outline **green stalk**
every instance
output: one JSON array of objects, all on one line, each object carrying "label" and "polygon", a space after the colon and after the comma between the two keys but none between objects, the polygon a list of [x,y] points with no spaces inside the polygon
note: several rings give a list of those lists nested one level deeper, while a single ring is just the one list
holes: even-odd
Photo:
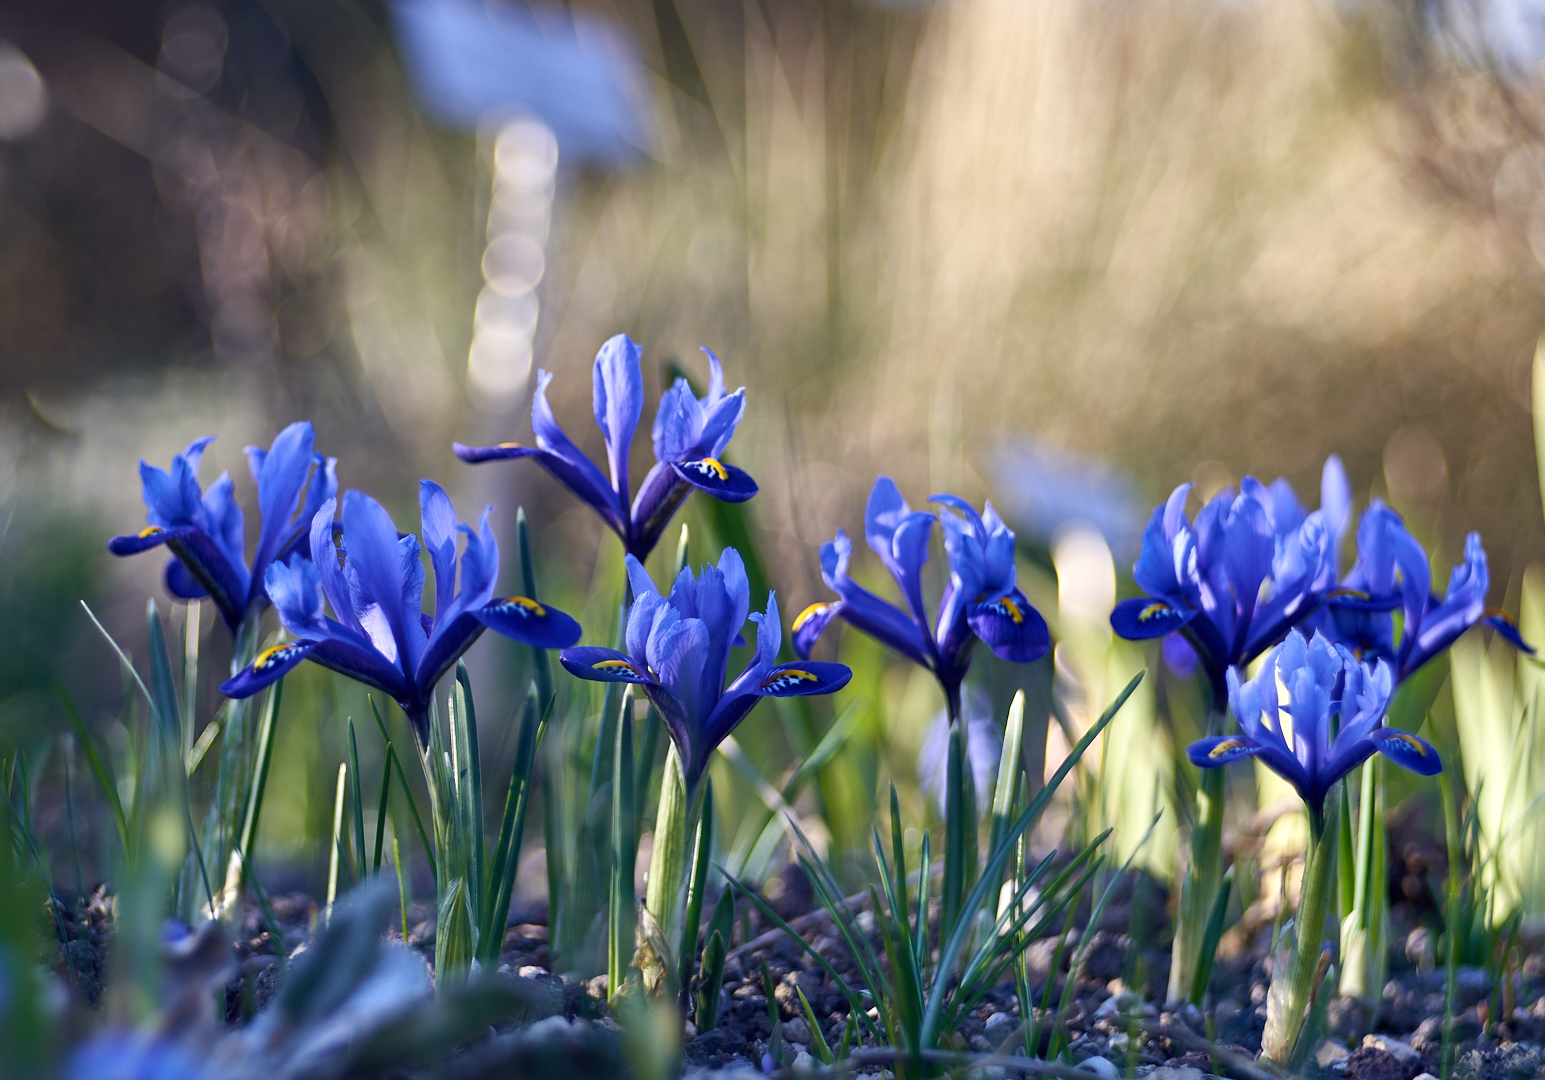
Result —
[{"label": "green stalk", "polygon": [[1325,924],[1331,908],[1338,846],[1341,793],[1333,790],[1325,800],[1326,807],[1319,821],[1310,810],[1310,836],[1299,906],[1295,919],[1292,952],[1285,969],[1274,974],[1268,997],[1268,1016],[1262,1040],[1262,1060],[1287,1069],[1299,1055],[1299,1041],[1313,1001],[1316,974],[1325,937]]},{"label": "green stalk", "polygon": [[614,1000],[621,991],[634,956],[636,929],[634,878],[637,830],[635,825],[634,784],[632,698],[630,689],[624,694],[622,714],[617,727],[612,790],[611,865],[611,890],[608,925],[608,998]]},{"label": "green stalk", "polygon": [[681,901],[687,865],[688,841],[695,829],[696,812],[700,807],[704,784],[695,785],[697,790],[689,793],[686,789],[678,752],[673,744],[668,754],[663,777],[654,832],[645,907],[658,925],[673,956],[677,956],[681,945]]},{"label": "green stalk", "polygon": [[686,898],[686,921],[680,949],[679,998],[682,1009],[686,1008],[691,980],[693,959],[695,955],[712,846],[713,822],[713,805],[711,779],[705,777],[703,782],[704,792],[701,811],[695,837],[693,866]]},{"label": "green stalk", "polygon": [[357,866],[357,881],[364,881],[367,873],[364,833],[362,774],[360,768],[356,732],[351,718],[347,724],[349,744],[349,762],[352,773],[353,844]]},{"label": "green stalk", "polygon": [[953,718],[950,725],[946,779],[945,820],[946,843],[940,933],[941,941],[948,938],[962,913],[961,908],[966,886],[966,830],[972,823],[968,822],[967,792],[965,778],[966,762],[965,729],[960,718]]},{"label": "green stalk", "polygon": [[[1222,879],[1222,832],[1226,790],[1224,769],[1202,769],[1197,784],[1195,815],[1190,837],[1190,857],[1183,876],[1167,996],[1167,1001],[1186,1001],[1192,998],[1209,920]],[[1214,710],[1208,728],[1209,735],[1223,733],[1225,714]]]},{"label": "green stalk", "polygon": [[[523,589],[529,599],[538,600],[533,555],[528,526],[523,507],[517,509],[517,534]],[[545,709],[554,692],[553,678],[547,649],[530,646],[532,654],[541,709]]]},{"label": "green stalk", "polygon": [[1445,1080],[1451,1076],[1455,1049],[1455,1031],[1457,991],[1457,976],[1460,952],[1461,896],[1460,875],[1464,857],[1456,799],[1451,772],[1445,770],[1438,778],[1443,810],[1448,861],[1445,920],[1445,971],[1443,1021],[1441,1043],[1440,1076]]},{"label": "green stalk", "polygon": [[337,893],[340,850],[348,768],[347,763],[340,763],[337,780],[332,830],[326,903],[323,918],[324,923],[329,920]]}]

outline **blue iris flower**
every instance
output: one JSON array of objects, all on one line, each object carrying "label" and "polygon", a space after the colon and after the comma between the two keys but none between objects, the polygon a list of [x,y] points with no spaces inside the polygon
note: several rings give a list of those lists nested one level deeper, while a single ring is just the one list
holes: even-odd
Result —
[{"label": "blue iris flower", "polygon": [[679,379],[660,399],[652,432],[656,463],[633,498],[629,475],[629,452],[642,412],[644,396],[640,347],[623,334],[609,339],[597,355],[593,376],[594,417],[606,441],[610,478],[570,441],[555,420],[545,394],[552,374],[541,370],[531,412],[536,447],[513,443],[477,448],[454,444],[454,453],[469,463],[529,456],[594,509],[623,542],[626,552],[642,561],[648,558],[667,524],[694,488],[726,502],[744,502],[757,494],[757,485],[747,473],[720,460],[745,410],[744,387],[727,394],[718,357],[705,348],[711,370],[708,394],[698,399],[686,379]]},{"label": "blue iris flower", "polygon": [[1325,595],[1336,587],[1336,553],[1350,518],[1350,490],[1338,458],[1328,459],[1322,476],[1322,509],[1306,514],[1285,479],[1268,486],[1247,476],[1238,495],[1221,491],[1190,522],[1183,510],[1192,485],[1176,487],[1166,504],[1156,508],[1146,530],[1133,578],[1146,595],[1121,601],[1110,614],[1111,627],[1124,639],[1143,640],[1180,632],[1195,650],[1220,703],[1224,693],[1225,673],[1231,666],[1248,664],[1318,609]]},{"label": "blue iris flower", "polygon": [[137,534],[116,536],[107,545],[112,553],[123,557],[165,544],[174,556],[165,569],[167,591],[186,601],[210,596],[233,632],[251,607],[266,604],[262,583],[268,565],[284,559],[299,546],[316,511],[337,493],[336,460],[315,452],[313,425],[300,421],[282,430],[269,450],[247,447],[250,470],[258,489],[261,529],[251,569],[245,561],[244,513],[234,499],[231,476],[224,472],[205,493],[197,480],[202,455],[214,436],[197,439],[173,459],[170,472],[140,460],[140,472],[149,526]]},{"label": "blue iris flower", "polygon": [[1295,628],[1270,655],[1255,680],[1241,681],[1236,667],[1227,672],[1230,707],[1239,724],[1239,734],[1204,738],[1188,747],[1189,760],[1201,768],[1217,767],[1251,755],[1294,786],[1316,822],[1321,820],[1324,799],[1331,786],[1377,751],[1418,774],[1431,775],[1441,771],[1441,760],[1431,744],[1383,723],[1394,683],[1392,667],[1381,659],[1370,665],[1357,660],[1349,650],[1317,633],[1309,641]]},{"label": "blue iris flower", "polygon": [[[1453,568],[1446,592],[1441,599],[1432,593],[1430,563],[1427,552],[1406,528],[1399,514],[1376,499],[1363,514],[1357,529],[1358,560],[1316,619],[1323,630],[1359,655],[1389,660],[1397,683],[1405,680],[1469,629],[1484,621],[1516,647],[1534,654],[1504,611],[1486,608],[1485,599],[1489,584],[1487,557],[1478,533],[1470,533],[1465,541],[1464,560]],[[1397,642],[1393,611],[1402,611],[1401,631]]]},{"label": "blue iris flower", "polygon": [[[750,613],[750,587],[742,559],[734,548],[725,548],[716,567],[705,566],[698,577],[685,567],[666,596],[660,593],[639,560],[629,553],[626,560],[633,600],[626,614],[625,651],[592,646],[564,649],[559,658],[566,669],[579,678],[605,682],[625,682],[642,686],[664,721],[680,755],[685,781],[690,791],[701,776],[711,754],[762,697],[783,697],[833,693],[848,683],[852,673],[845,665],[819,662],[775,663],[783,638],[775,597],[769,592],[765,613]],[[729,654],[748,618],[758,624],[754,656],[743,672],[726,686]]]},{"label": "blue iris flower", "polygon": [[[411,534],[400,537],[386,511],[370,497],[352,489],[343,495],[342,550],[334,544],[335,500],[328,500],[310,522],[310,559],[298,553],[287,563],[271,564],[264,578],[281,622],[295,640],[269,648],[220,688],[228,697],[248,697],[284,675],[306,658],[384,692],[397,701],[427,743],[428,716],[436,684],[487,627],[520,642],[550,649],[575,643],[582,631],[568,614],[526,597],[492,598],[498,571],[498,551],[485,510],[477,530],[459,523],[448,495],[436,484],[425,479],[420,488],[423,545],[433,569],[435,599],[433,616],[421,612],[424,577],[419,539]],[[457,532],[465,536],[458,583]],[[333,611],[330,618],[324,612],[324,599]]]},{"label": "blue iris flower", "polygon": [[[866,540],[895,578],[906,604],[905,611],[862,587],[847,574],[853,545],[842,529],[821,549],[822,577],[840,599],[810,605],[796,618],[793,628],[795,651],[804,658],[831,620],[839,618],[932,671],[944,689],[950,717],[959,719],[961,685],[969,667],[973,647],[980,639],[1000,658],[1021,663],[1037,660],[1050,646],[1046,622],[1016,587],[1015,538],[988,503],[980,515],[966,502],[953,495],[936,495],[930,500],[948,508],[939,514],[911,510],[890,478],[881,475],[871,491],[865,514]],[[932,626],[923,596],[922,573],[935,522],[943,527],[950,576]]]}]

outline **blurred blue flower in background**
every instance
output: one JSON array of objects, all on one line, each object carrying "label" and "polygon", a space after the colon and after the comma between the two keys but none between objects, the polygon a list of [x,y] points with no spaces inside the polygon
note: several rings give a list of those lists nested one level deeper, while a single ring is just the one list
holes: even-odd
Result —
[{"label": "blurred blue flower in background", "polygon": [[263,583],[266,569],[297,549],[318,509],[337,493],[336,460],[315,453],[312,424],[300,421],[282,430],[269,450],[246,447],[251,473],[257,486],[262,526],[250,571],[245,560],[245,520],[228,473],[223,473],[206,493],[196,480],[203,453],[215,436],[199,438],[173,459],[170,472],[140,460],[140,473],[149,526],[137,534],[116,536],[107,545],[113,554],[125,557],[165,544],[174,554],[165,571],[167,591],[185,600],[211,596],[232,631],[242,622],[250,608],[266,603]]},{"label": "blurred blue flower in background", "polygon": [[[400,536],[385,510],[373,499],[355,490],[344,493],[342,551],[334,544],[334,502],[330,499],[314,517],[310,530],[311,560],[297,553],[288,564],[274,563],[266,574],[267,588],[282,621],[295,640],[263,650],[249,666],[220,687],[228,697],[248,697],[280,678],[306,658],[390,695],[402,708],[427,746],[429,713],[436,684],[487,627],[524,643],[551,649],[576,642],[581,627],[564,612],[526,597],[491,599],[498,572],[498,551],[485,510],[477,530],[458,523],[448,495],[437,484],[424,480],[420,492],[423,544],[428,550],[435,579],[435,610],[432,618],[421,611],[424,574],[417,536]],[[457,588],[456,532],[466,537]],[[324,598],[333,610],[332,618],[324,615]]]},{"label": "blurred blue flower in background", "polygon": [[644,72],[635,49],[612,19],[572,9],[543,10],[514,3],[487,4],[478,0],[393,0],[390,7],[410,80],[426,114],[449,126],[466,129],[523,115],[536,115],[554,132],[565,161],[616,164],[638,155],[651,139]]},{"label": "blurred blue flower in background", "polygon": [[1024,438],[1005,443],[992,460],[989,469],[1004,519],[1012,523],[1020,538],[1047,545],[1064,526],[1081,522],[1098,530],[1112,549],[1120,553],[1134,548],[1141,532],[1143,505],[1137,489],[1124,474],[1102,463]]},{"label": "blurred blue flower in background", "polygon": [[[966,745],[975,792],[990,792],[995,782],[1002,748],[1003,733],[991,717],[991,702],[986,696],[967,692],[963,700],[967,729]],[[931,799],[941,818],[947,816],[947,779],[950,732],[949,712],[945,710],[938,713],[928,725],[918,756],[917,775],[924,794]]]},{"label": "blurred blue flower in background", "polygon": [[[626,562],[634,599],[626,616],[625,651],[593,646],[563,649],[559,660],[574,676],[593,681],[630,683],[641,686],[659,712],[680,754],[687,789],[694,787],[714,750],[761,698],[829,694],[845,686],[853,673],[843,664],[816,662],[775,664],[783,639],[775,597],[769,591],[765,613],[749,613],[750,589],[743,561],[735,548],[725,548],[716,567],[706,566],[698,577],[685,567],[665,596],[661,595],[639,560],[629,553]],[[742,673],[726,686],[729,653],[748,618],[758,624],[755,655]]]},{"label": "blurred blue flower in background", "polygon": [[652,432],[656,461],[630,505],[629,455],[644,403],[640,347],[624,335],[615,335],[602,346],[592,371],[595,421],[606,439],[610,478],[572,443],[557,423],[545,394],[552,373],[540,371],[531,413],[537,446],[509,442],[490,447],[453,446],[454,452],[467,463],[530,457],[594,509],[622,540],[627,554],[646,561],[669,521],[695,487],[724,502],[744,502],[757,494],[757,485],[747,473],[720,460],[745,411],[744,388],[726,394],[721,365],[711,350],[703,349],[711,364],[708,394],[698,399],[687,380],[681,377],[660,397]]},{"label": "blurred blue flower in background", "polygon": [[71,1056],[65,1070],[67,1080],[204,1080],[209,1074],[196,1054],[181,1042],[131,1032],[107,1032],[78,1047]]}]

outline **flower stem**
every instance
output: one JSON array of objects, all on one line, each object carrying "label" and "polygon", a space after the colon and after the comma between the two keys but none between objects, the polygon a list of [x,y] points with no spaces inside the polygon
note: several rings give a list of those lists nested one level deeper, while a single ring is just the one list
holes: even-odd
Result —
[{"label": "flower stem", "polygon": [[1274,972],[1268,999],[1268,1016],[1262,1042],[1262,1059],[1283,1068],[1291,1067],[1310,1010],[1333,892],[1339,835],[1340,791],[1333,789],[1325,798],[1325,808],[1319,820],[1311,813],[1311,830],[1290,958]]},{"label": "flower stem", "polygon": [[[1191,830],[1189,859],[1181,884],[1181,893],[1166,1001],[1199,1003],[1207,988],[1196,984],[1196,976],[1202,965],[1201,950],[1222,878],[1222,834],[1226,789],[1224,769],[1203,769],[1199,776],[1193,825]],[[1225,713],[1215,709],[1210,715],[1208,734],[1221,734],[1225,728]]]},{"label": "flower stem", "polygon": [[687,792],[677,748],[673,744],[667,756],[661,787],[652,846],[645,907],[660,928],[673,957],[679,956],[682,935],[681,902],[689,866],[688,855],[702,803],[703,783],[696,783],[692,792]]}]

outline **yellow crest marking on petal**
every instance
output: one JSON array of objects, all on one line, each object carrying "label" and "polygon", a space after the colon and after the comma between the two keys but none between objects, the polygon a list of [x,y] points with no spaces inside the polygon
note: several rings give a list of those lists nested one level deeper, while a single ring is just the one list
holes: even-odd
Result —
[{"label": "yellow crest marking on petal", "polygon": [[497,449],[508,449],[523,448],[523,444],[516,442],[503,442],[495,445]]},{"label": "yellow crest marking on petal", "polygon": [[606,659],[597,662],[592,665],[593,670],[606,671],[612,671],[625,670],[637,676],[638,672],[635,666],[628,661],[619,659]]},{"label": "yellow crest marking on petal", "polygon": [[521,596],[511,596],[497,603],[499,610],[512,611],[524,617],[534,616],[543,618],[546,614],[545,608],[535,600]]},{"label": "yellow crest marking on petal", "polygon": [[151,536],[164,531],[161,526],[151,525],[140,531],[138,535],[141,538],[147,538]]},{"label": "yellow crest marking on petal", "polygon": [[291,655],[302,647],[294,642],[269,647],[261,652],[253,661],[253,669],[258,672],[265,671],[283,662]]},{"label": "yellow crest marking on petal", "polygon": [[1420,756],[1425,757],[1428,753],[1427,749],[1421,742],[1410,735],[1400,731],[1391,731],[1391,734],[1402,741],[1412,750]]},{"label": "yellow crest marking on petal", "polygon": [[1171,612],[1174,610],[1170,605],[1160,602],[1156,602],[1146,607],[1138,614],[1138,622],[1147,622],[1154,618]]},{"label": "yellow crest marking on petal", "polygon": [[1016,624],[1022,624],[1024,620],[1023,614],[1018,606],[1011,598],[1004,597],[996,601],[994,605],[1000,614],[1006,614]]},{"label": "yellow crest marking on petal", "polygon": [[1495,618],[1500,620],[1512,627],[1517,628],[1517,621],[1507,610],[1497,607],[1485,609],[1482,614],[1482,618]]},{"label": "yellow crest marking on petal", "polygon": [[800,669],[787,669],[776,673],[764,681],[761,688],[765,690],[784,690],[797,686],[803,682],[812,682],[817,683],[821,681],[820,677],[811,672]]},{"label": "yellow crest marking on petal", "polygon": [[1209,752],[1208,756],[1215,759],[1223,756],[1233,751],[1244,747],[1246,744],[1240,740],[1236,739],[1229,739],[1220,743]]},{"label": "yellow crest marking on petal", "polygon": [[796,633],[811,619],[828,610],[833,605],[828,602],[816,602],[808,606],[794,619],[791,630]]},{"label": "yellow crest marking on petal", "polygon": [[728,472],[724,465],[714,458],[709,457],[694,461],[683,462],[682,467],[692,469],[705,476],[714,475],[721,482],[727,481],[729,477]]}]

